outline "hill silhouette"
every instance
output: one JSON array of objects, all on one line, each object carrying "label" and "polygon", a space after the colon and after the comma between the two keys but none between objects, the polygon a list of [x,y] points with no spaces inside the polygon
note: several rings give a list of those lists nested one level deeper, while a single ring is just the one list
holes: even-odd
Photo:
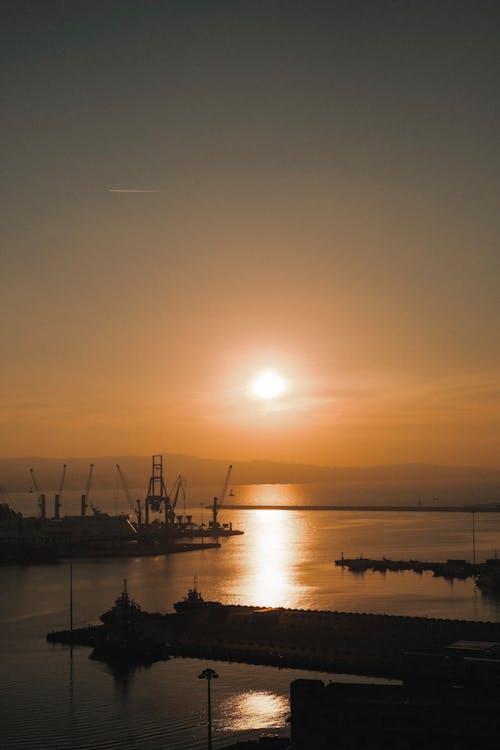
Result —
[{"label": "hill silhouette", "polygon": [[[483,483],[491,483],[500,487],[500,470],[469,466],[447,466],[428,464],[403,464],[356,467],[326,466],[255,460],[233,462],[232,482],[236,485],[253,484],[277,484],[323,482],[341,483],[360,482],[397,482],[420,481]],[[130,488],[146,488],[151,474],[151,456],[117,456],[102,457],[25,457],[0,459],[0,486],[5,493],[28,491],[32,484],[29,468],[33,467],[40,490],[44,492],[54,492],[59,485],[63,462],[68,466],[65,488],[69,490],[82,491],[86,484],[90,463],[94,463],[93,488],[98,489],[114,489],[118,483],[115,465],[119,464]],[[222,485],[230,460],[210,459],[181,454],[169,454],[165,452],[163,456],[164,475],[167,485],[172,484],[179,473],[192,485]]]}]

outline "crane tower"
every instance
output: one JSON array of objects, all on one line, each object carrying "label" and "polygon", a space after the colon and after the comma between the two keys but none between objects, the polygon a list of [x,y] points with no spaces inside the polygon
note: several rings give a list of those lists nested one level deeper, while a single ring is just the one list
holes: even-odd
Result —
[{"label": "crane tower", "polygon": [[149,523],[149,510],[156,512],[161,511],[163,504],[165,515],[165,523],[168,524],[170,517],[170,502],[163,477],[163,455],[152,455],[152,470],[147,493],[145,500],[145,519],[146,527]]}]

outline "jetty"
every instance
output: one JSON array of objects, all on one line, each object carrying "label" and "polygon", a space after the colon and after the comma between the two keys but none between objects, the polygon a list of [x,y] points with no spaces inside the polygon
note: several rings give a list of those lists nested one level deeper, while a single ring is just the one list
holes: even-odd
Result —
[{"label": "jetty", "polygon": [[[320,611],[223,604],[211,602],[176,613],[148,613],[139,609],[134,617],[134,633],[151,642],[165,644],[171,656],[194,657],[322,671],[332,673],[345,673],[402,679],[415,673],[415,665],[404,655],[409,653],[438,654],[450,644],[458,641],[500,643],[500,623],[454,620],[333,611]],[[101,616],[103,624],[76,630],[51,633],[46,638],[53,643],[76,644],[96,647],[107,633],[114,632],[113,619],[108,613]]]}]

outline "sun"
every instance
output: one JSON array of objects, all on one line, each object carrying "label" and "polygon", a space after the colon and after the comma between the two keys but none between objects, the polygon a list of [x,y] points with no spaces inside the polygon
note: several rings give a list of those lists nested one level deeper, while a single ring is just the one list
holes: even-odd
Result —
[{"label": "sun", "polygon": [[256,378],[252,385],[252,390],[257,397],[265,399],[272,399],[281,395],[285,389],[285,380],[277,373],[273,371],[265,371]]}]

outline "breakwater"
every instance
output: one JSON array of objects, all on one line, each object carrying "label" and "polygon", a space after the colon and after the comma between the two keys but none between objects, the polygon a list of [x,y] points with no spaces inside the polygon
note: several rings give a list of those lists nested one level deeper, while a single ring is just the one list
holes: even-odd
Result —
[{"label": "breakwater", "polygon": [[402,505],[390,505],[386,504],[376,505],[349,505],[345,504],[311,505],[295,505],[285,504],[281,505],[261,504],[225,504],[225,508],[236,510],[264,510],[297,511],[324,511],[359,512],[405,512],[428,513],[500,513],[500,503],[471,505]]},{"label": "breakwater", "polygon": [[435,577],[442,577],[452,580],[456,578],[461,579],[477,576],[485,570],[487,564],[473,564],[461,559],[450,559],[445,562],[435,562],[415,560],[392,560],[387,558],[377,559],[366,558],[361,556],[356,558],[342,558],[335,560],[335,565],[343,568],[345,567],[352,573],[363,573],[368,570],[384,573],[393,572],[411,571],[420,574],[427,571],[432,572]]},{"label": "breakwater", "polygon": [[[459,640],[500,642],[500,623],[495,623],[340,612],[298,610],[218,604],[179,614],[140,613],[134,625],[143,637],[167,643],[171,655],[205,658],[336,672],[404,679],[412,669],[404,657],[405,652],[439,653],[451,643]],[[100,635],[91,628],[82,630],[83,642],[76,631],[72,634],[72,642],[93,645],[92,637]],[[68,643],[68,630],[47,636],[53,642]]]}]

